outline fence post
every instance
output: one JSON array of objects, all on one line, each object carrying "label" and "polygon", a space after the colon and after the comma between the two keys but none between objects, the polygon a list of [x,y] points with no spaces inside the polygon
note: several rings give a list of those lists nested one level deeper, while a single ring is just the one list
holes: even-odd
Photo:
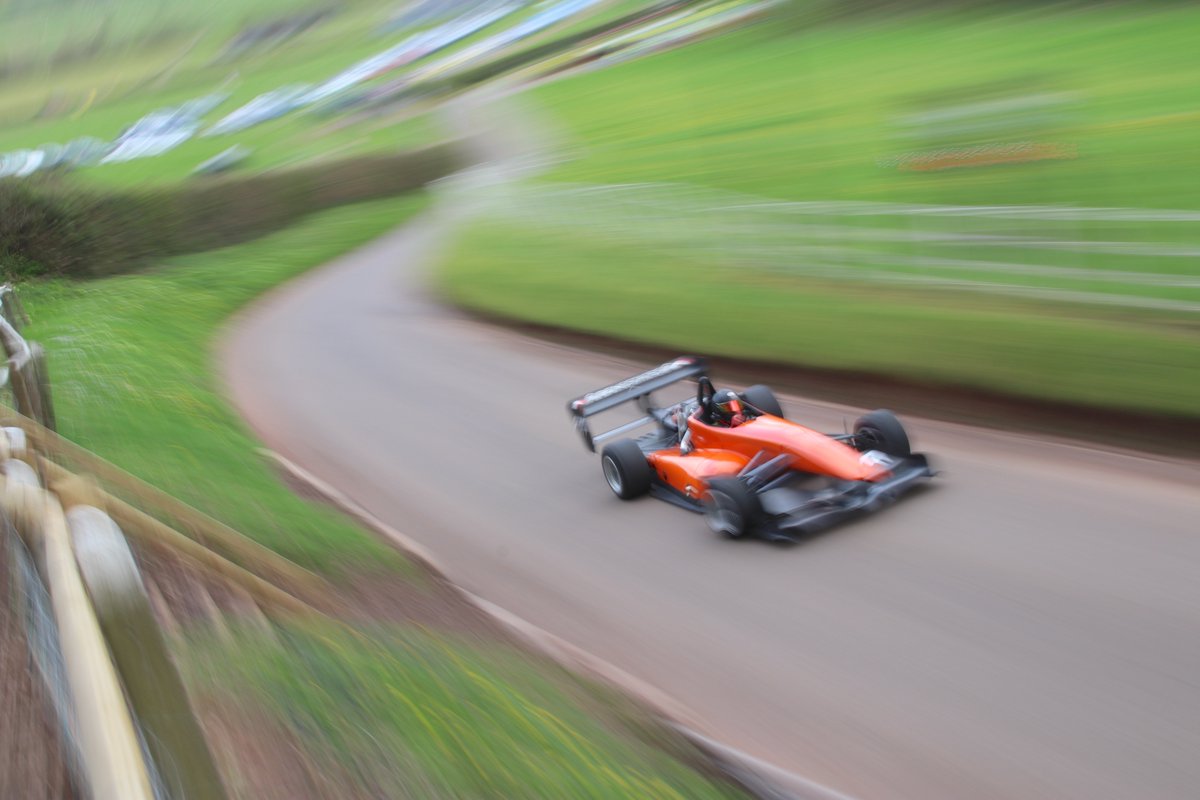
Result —
[{"label": "fence post", "polygon": [[50,383],[45,350],[39,342],[30,342],[31,358],[28,369],[33,373],[34,394],[37,399],[39,415],[36,419],[44,427],[52,431],[57,431],[56,418],[53,407]]},{"label": "fence post", "polygon": [[47,427],[53,429],[55,421],[53,413],[49,406],[49,385],[44,352],[39,345],[30,346],[13,325],[5,316],[0,315],[0,341],[7,357],[7,378],[12,388],[17,411]]},{"label": "fence post", "polygon": [[0,312],[13,326],[18,331],[30,322],[28,316],[16,293],[10,285],[0,286]]},{"label": "fence post", "polygon": [[136,564],[120,529],[102,510],[88,505],[75,505],[67,510],[67,522],[73,538],[76,559],[102,629],[153,758],[160,779],[166,784],[169,797],[193,800],[225,800],[224,790],[206,741],[188,703],[184,685],[167,652],[166,644],[155,620]]},{"label": "fence post", "polygon": [[[257,601],[278,610],[304,616],[320,616],[319,612],[293,595],[223,557],[214,551],[178,532],[120,499],[96,488],[96,500],[131,537],[149,546],[167,549],[246,589]],[[58,494],[69,497],[73,490],[69,483],[79,478],[53,462],[39,456],[38,462],[50,488]]]},{"label": "fence post", "polygon": [[96,799],[153,800],[154,795],[125,699],[96,618],[85,591],[71,549],[65,518],[59,501],[38,487],[20,484],[17,480],[5,480],[2,494],[5,507],[14,518],[47,584],[60,639],[77,725],[76,734],[88,791]]},{"label": "fence post", "polygon": [[[186,504],[107,462],[57,434],[22,421],[32,444],[40,453],[70,463],[77,472],[89,472],[101,482],[142,508],[153,508],[173,521],[176,527],[197,543],[259,573],[272,577],[279,583],[306,596],[327,601],[334,591],[324,579]],[[137,538],[139,530],[121,517],[121,512],[111,506],[104,506],[128,535]],[[51,461],[49,477],[66,477],[69,472]]]}]

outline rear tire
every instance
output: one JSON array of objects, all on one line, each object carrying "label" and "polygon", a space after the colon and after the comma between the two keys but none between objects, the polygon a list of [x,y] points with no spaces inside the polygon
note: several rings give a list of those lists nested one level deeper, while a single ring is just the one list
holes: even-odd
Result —
[{"label": "rear tire", "polygon": [[653,473],[645,455],[635,441],[623,438],[604,448],[601,455],[602,470],[610,489],[621,499],[630,500],[645,494],[650,488],[653,478]]},{"label": "rear tire", "polygon": [[739,538],[753,531],[761,521],[763,513],[759,498],[740,479],[729,477],[712,479],[709,483],[708,492],[704,501],[704,515],[710,529],[719,534],[732,538]]},{"label": "rear tire", "polygon": [[784,418],[784,414],[778,401],[771,389],[764,385],[755,385],[746,389],[741,396],[749,405],[763,412],[777,417]]},{"label": "rear tire", "polygon": [[881,409],[867,413],[855,422],[855,447],[862,452],[874,450],[899,458],[905,458],[911,455],[911,446],[906,432],[903,426],[893,413],[887,410]]}]

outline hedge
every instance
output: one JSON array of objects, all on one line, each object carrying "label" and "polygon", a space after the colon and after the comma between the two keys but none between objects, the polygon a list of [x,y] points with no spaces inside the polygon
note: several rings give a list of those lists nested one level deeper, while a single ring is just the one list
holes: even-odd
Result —
[{"label": "hedge", "polygon": [[95,277],[131,271],[165,256],[212,249],[246,241],[287,226],[307,214],[340,205],[391,196],[423,186],[451,172],[463,162],[459,149],[453,142],[402,153],[359,157],[246,176],[223,176],[190,180],[167,188],[112,192],[81,189],[57,176],[0,180],[0,269],[7,279],[44,276]]}]

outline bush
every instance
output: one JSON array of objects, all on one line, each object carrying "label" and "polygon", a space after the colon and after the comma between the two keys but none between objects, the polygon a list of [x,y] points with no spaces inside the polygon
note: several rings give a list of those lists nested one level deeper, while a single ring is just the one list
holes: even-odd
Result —
[{"label": "bush", "polygon": [[367,156],[248,176],[197,179],[164,189],[108,193],[81,189],[52,176],[29,180],[0,180],[0,270],[7,279],[40,276],[96,277],[133,270],[156,258],[217,248],[253,239],[284,227],[311,212],[355,202],[384,198],[423,186],[460,166],[460,155],[453,143],[397,154]]}]

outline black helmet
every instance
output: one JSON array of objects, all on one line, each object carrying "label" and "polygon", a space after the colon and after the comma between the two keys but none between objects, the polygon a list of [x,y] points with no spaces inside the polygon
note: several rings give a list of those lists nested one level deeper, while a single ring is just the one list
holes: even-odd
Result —
[{"label": "black helmet", "polygon": [[736,393],[728,389],[722,389],[715,392],[713,399],[713,408],[715,413],[725,418],[730,418],[735,414],[741,412],[741,403]]}]

